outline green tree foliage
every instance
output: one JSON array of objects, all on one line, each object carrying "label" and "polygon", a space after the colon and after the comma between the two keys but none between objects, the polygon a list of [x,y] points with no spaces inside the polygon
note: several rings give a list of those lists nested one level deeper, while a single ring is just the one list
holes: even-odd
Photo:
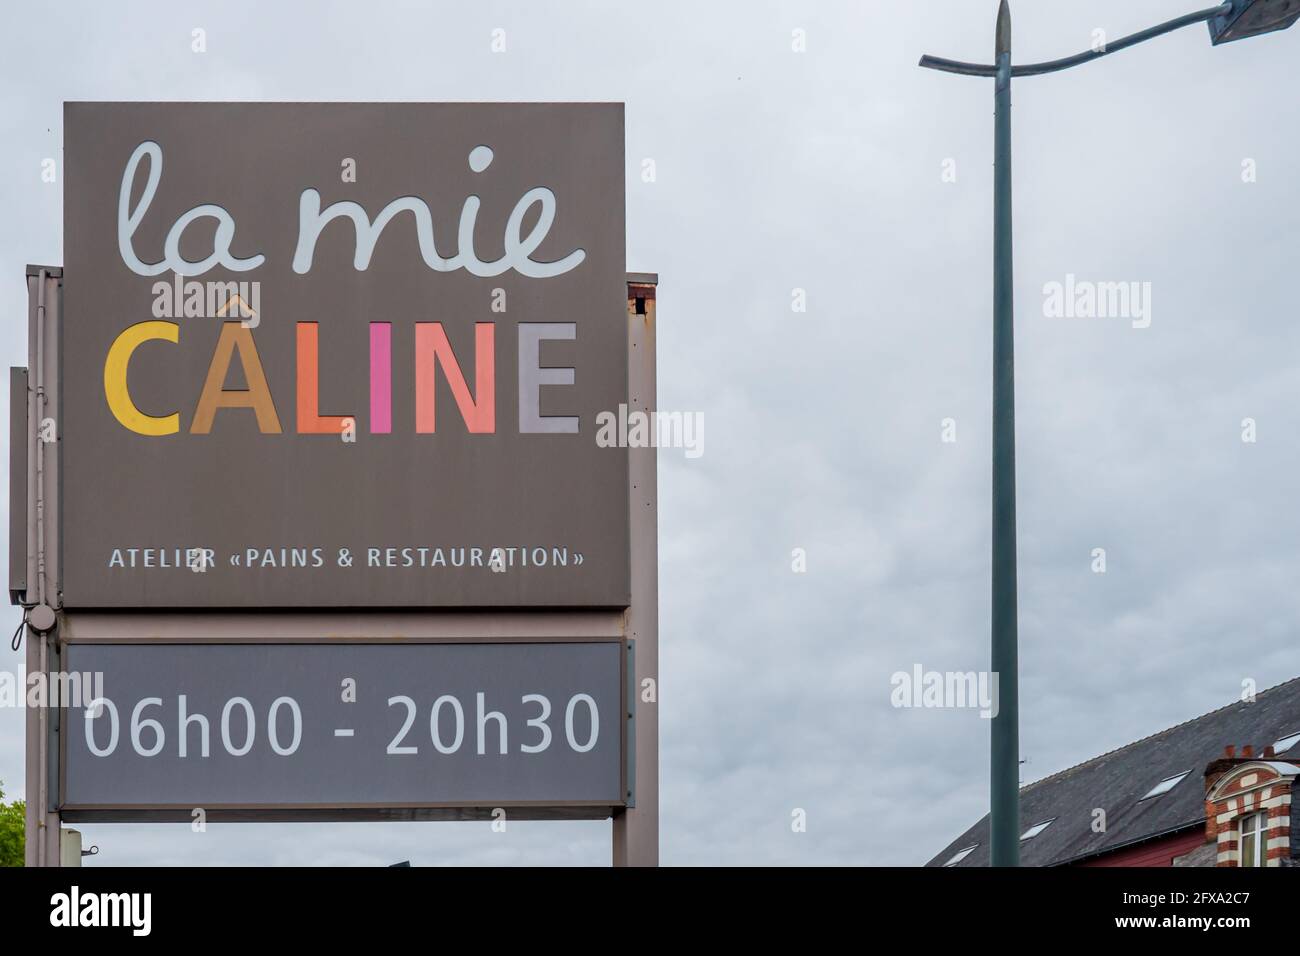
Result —
[{"label": "green tree foliage", "polygon": [[0,867],[20,867],[24,865],[25,834],[25,802],[20,800],[4,803],[2,786],[0,786]]}]

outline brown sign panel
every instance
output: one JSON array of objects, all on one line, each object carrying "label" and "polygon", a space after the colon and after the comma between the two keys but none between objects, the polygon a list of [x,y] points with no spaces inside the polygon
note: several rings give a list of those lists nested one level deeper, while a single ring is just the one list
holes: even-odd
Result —
[{"label": "brown sign panel", "polygon": [[65,112],[65,284],[61,334],[62,586],[65,607],[627,606],[629,599],[627,451],[597,445],[598,416],[627,402],[622,105],[618,104],[303,104],[69,103]]}]

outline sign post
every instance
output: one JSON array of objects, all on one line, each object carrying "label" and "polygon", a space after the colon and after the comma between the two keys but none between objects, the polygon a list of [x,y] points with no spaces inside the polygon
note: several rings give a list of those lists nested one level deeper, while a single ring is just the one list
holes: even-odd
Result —
[{"label": "sign post", "polygon": [[[658,698],[657,457],[654,447],[630,449],[631,605],[627,612],[626,632],[634,648],[634,678],[630,691],[635,714],[632,742],[635,773],[633,792],[634,804],[613,819],[613,861],[616,866],[657,866],[659,861]],[[628,275],[628,327],[629,411],[653,412],[657,407],[656,351],[656,292],[658,277],[652,274]]]}]

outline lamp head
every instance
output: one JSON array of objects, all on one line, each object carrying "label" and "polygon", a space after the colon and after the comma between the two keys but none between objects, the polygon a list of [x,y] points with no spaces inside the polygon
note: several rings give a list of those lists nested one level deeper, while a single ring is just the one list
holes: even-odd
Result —
[{"label": "lamp head", "polygon": [[1231,0],[1232,8],[1228,13],[1211,18],[1208,22],[1213,44],[1219,44],[1252,37],[1289,28],[1300,19],[1300,0]]}]

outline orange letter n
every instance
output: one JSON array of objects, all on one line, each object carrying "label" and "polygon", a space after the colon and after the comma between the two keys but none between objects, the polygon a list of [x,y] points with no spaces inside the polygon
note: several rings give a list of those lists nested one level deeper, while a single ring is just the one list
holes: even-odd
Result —
[{"label": "orange letter n", "polygon": [[477,323],[475,327],[475,383],[477,396],[473,397],[441,323],[415,323],[416,378],[416,433],[434,433],[435,427],[436,368],[441,363],[453,397],[470,434],[490,434],[495,432],[495,408],[494,323]]}]

